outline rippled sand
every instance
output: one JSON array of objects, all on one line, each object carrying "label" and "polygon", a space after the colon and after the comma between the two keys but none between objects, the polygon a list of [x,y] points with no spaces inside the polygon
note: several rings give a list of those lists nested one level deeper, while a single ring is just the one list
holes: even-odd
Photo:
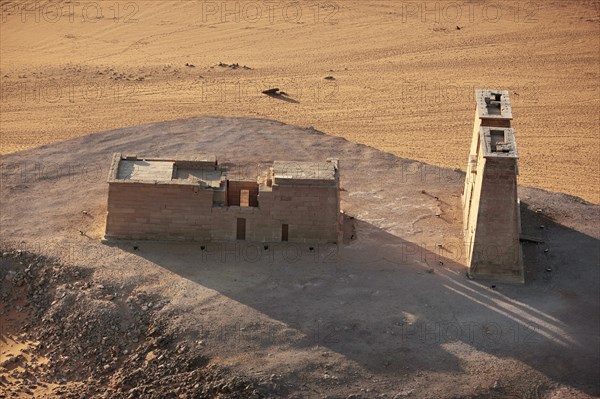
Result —
[{"label": "rippled sand", "polygon": [[[263,117],[314,128],[402,156],[438,165],[465,169],[474,112],[474,87],[502,87],[511,91],[520,157],[520,183],[580,196],[592,202],[600,203],[598,186],[600,22],[598,1],[494,2],[494,6],[460,5],[456,2],[376,1],[299,2],[295,7],[288,2],[148,1],[93,3],[31,3],[29,12],[11,2],[2,5],[0,76],[2,84],[0,153],[7,153],[109,129],[197,115],[225,115]],[[277,86],[290,96],[283,100],[263,96],[260,91]]]}]

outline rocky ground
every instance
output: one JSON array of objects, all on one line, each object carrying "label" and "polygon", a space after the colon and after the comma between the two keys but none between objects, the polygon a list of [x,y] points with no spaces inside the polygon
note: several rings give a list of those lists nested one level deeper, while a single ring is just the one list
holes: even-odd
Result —
[{"label": "rocky ground", "polygon": [[282,392],[273,377],[259,380],[236,375],[212,362],[204,355],[202,341],[190,342],[169,327],[169,313],[162,311],[169,300],[137,290],[129,291],[122,287],[111,287],[98,284],[88,270],[60,264],[45,257],[21,251],[2,252],[0,273],[2,332],[2,342],[0,370],[0,398],[26,397],[41,398],[50,397],[73,398],[190,398],[194,397],[255,398],[274,397]]},{"label": "rocky ground", "polygon": [[[170,300],[139,290],[100,284],[87,269],[64,265],[51,259],[19,250],[2,251],[0,270],[2,337],[0,353],[0,398],[113,398],[117,399],[154,398],[273,398],[280,397],[301,398],[305,396],[291,393],[283,376],[275,374],[261,378],[248,377],[220,365],[204,353],[205,341],[193,340],[168,326],[176,315],[164,308]],[[450,397],[456,399],[551,398],[580,397],[574,392],[539,380],[536,389],[525,393],[521,385],[507,386],[496,381],[490,388],[482,388],[472,395]],[[364,388],[361,394],[319,395],[323,398],[355,399],[416,397],[413,389],[400,389],[397,394],[388,395]],[[324,376],[337,380],[325,372]]]}]

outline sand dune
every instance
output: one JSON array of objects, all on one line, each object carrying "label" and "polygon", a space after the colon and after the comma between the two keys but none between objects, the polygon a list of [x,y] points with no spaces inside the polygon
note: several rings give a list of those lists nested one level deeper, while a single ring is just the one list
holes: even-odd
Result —
[{"label": "sand dune", "polygon": [[[580,196],[600,204],[598,183],[600,26],[599,1],[506,1],[457,6],[456,2],[344,1],[331,2],[275,2],[147,1],[96,3],[35,3],[39,9],[27,12],[18,2],[2,3],[0,77],[2,85],[0,153],[8,153],[113,128],[200,115],[214,115],[262,117],[314,128],[402,156],[452,168],[465,168],[473,114],[473,88],[478,87],[501,87],[511,90],[519,146],[521,183]],[[295,101],[283,101],[259,93],[270,87],[280,87]],[[239,63],[239,68],[218,65]]]}]

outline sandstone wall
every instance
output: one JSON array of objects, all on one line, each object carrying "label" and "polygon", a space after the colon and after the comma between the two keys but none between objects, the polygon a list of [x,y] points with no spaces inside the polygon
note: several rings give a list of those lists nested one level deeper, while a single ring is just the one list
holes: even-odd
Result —
[{"label": "sandstone wall", "polygon": [[482,278],[490,278],[511,281],[522,281],[522,273],[520,261],[519,224],[519,210],[517,194],[516,159],[483,159],[481,169],[483,174],[476,191],[478,195],[474,199],[472,212],[470,241],[471,251],[470,267],[472,275]]},{"label": "sandstone wall", "polygon": [[[339,230],[339,191],[337,186],[273,186],[272,191],[259,192],[257,207],[249,206],[213,206],[213,191],[187,185],[120,183],[111,182],[109,186],[108,209],[106,232],[106,239],[172,239],[206,241],[235,240],[237,236],[237,218],[246,218],[246,241],[280,242],[282,238],[282,224],[288,224],[288,238],[290,242],[307,243],[328,243],[337,241]],[[246,185],[235,182],[236,189],[247,189]]]},{"label": "sandstone wall", "polygon": [[520,213],[517,189],[517,159],[513,158],[484,157],[483,143],[480,138],[480,130],[481,126],[506,127],[512,126],[510,120],[493,119],[479,119],[479,109],[476,109],[471,147],[462,198],[464,235],[468,266],[470,275],[474,277],[520,283],[524,281],[519,237],[520,233]]}]

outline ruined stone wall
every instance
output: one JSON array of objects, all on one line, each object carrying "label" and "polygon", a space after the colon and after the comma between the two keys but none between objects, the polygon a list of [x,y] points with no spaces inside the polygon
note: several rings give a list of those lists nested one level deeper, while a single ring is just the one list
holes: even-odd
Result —
[{"label": "ruined stone wall", "polygon": [[[463,193],[461,197],[463,208],[463,224],[466,235],[471,234],[470,230],[470,220],[472,216],[472,207],[474,201],[472,197],[475,193],[473,192],[477,174],[482,166],[478,163],[481,161],[482,157],[479,151],[479,130],[481,125],[481,121],[478,115],[478,111],[476,108],[472,139],[466,173]],[[471,241],[471,237],[467,237],[467,241]]]},{"label": "ruined stone wall", "polygon": [[473,164],[475,172],[471,171],[467,174],[466,178],[468,181],[468,195],[463,212],[465,219],[464,230],[466,250],[467,250],[467,266],[470,267],[472,258],[474,237],[479,211],[480,200],[483,181],[480,177],[483,176],[485,169],[485,159],[482,152],[477,151],[475,156],[476,162]]},{"label": "ruined stone wall", "polygon": [[261,192],[258,199],[259,207],[232,206],[226,207],[213,207],[213,191],[200,189],[190,185],[119,183],[109,183],[108,212],[106,230],[106,239],[174,239],[204,241],[224,241],[237,240],[237,218],[246,219],[246,241],[279,242],[282,238],[282,224],[289,224],[289,242],[306,243],[336,243],[339,230],[339,192],[336,186],[310,187],[274,186],[272,191]]},{"label": "ruined stone wall", "polygon": [[[289,242],[336,242],[339,224],[339,189],[335,186],[274,186],[270,207],[266,206],[272,218],[278,221],[280,225],[285,223],[289,225]],[[261,197],[261,206],[264,204]]]},{"label": "ruined stone wall", "polygon": [[258,206],[258,201],[257,199],[259,191],[259,187],[256,182],[238,181],[231,180],[227,182],[228,186],[227,191],[227,205],[232,206],[240,206],[240,194],[241,190],[248,190],[250,195],[249,196],[249,206],[255,207]]},{"label": "ruined stone wall", "polygon": [[210,239],[211,210],[213,199],[212,191],[204,190],[188,185],[160,184],[126,183],[109,183],[108,210],[106,230],[106,238],[153,239],[182,239],[186,238],[200,240]]},{"label": "ruined stone wall", "polygon": [[472,208],[470,244],[471,248],[471,258],[470,265],[471,273],[477,277],[520,281],[522,277],[521,272],[519,245],[519,211],[517,193],[516,166],[516,159],[495,159],[487,160],[483,157],[481,168],[482,177],[476,190],[477,195],[474,199]]},{"label": "ruined stone wall", "polygon": [[475,114],[473,133],[462,198],[464,235],[467,256],[466,260],[470,275],[474,277],[520,283],[524,281],[519,239],[520,231],[520,213],[517,189],[517,157],[507,157],[485,156],[480,131],[482,127],[489,126],[508,129],[511,125],[510,119],[490,118],[481,119],[478,105]]}]

